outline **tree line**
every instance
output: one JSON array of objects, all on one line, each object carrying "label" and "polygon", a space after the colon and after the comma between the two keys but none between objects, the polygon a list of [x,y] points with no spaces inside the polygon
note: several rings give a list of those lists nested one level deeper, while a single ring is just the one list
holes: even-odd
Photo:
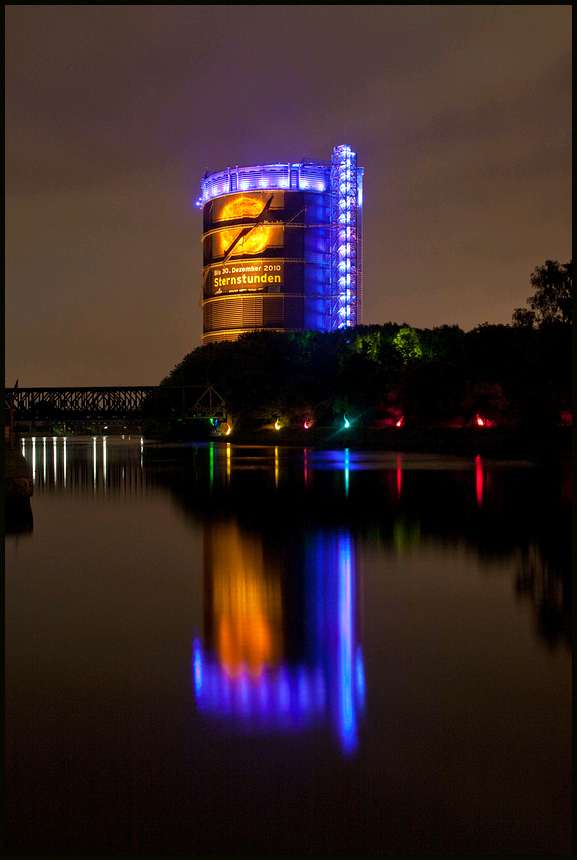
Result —
[{"label": "tree line", "polygon": [[485,323],[466,333],[457,324],[422,329],[392,322],[358,326],[331,332],[309,331],[288,333],[263,330],[245,333],[237,341],[208,344],[191,351],[160,384],[169,385],[211,384],[224,399],[237,426],[255,427],[280,420],[284,424],[316,423],[327,426],[346,417],[367,426],[405,425],[426,426],[463,426],[477,422],[514,426],[561,424],[571,409],[572,290],[571,263],[562,265],[548,260],[530,276],[535,292],[528,300],[530,310],[516,309],[510,325]]}]

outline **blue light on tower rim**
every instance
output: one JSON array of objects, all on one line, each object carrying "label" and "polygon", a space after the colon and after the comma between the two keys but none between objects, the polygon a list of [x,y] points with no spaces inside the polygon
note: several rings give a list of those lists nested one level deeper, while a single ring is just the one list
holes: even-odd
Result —
[{"label": "blue light on tower rim", "polygon": [[201,206],[212,198],[241,191],[256,191],[265,189],[324,193],[329,188],[330,178],[331,162],[316,161],[316,162],[272,164],[230,168],[216,173],[207,173],[201,182],[201,195],[196,205]]}]

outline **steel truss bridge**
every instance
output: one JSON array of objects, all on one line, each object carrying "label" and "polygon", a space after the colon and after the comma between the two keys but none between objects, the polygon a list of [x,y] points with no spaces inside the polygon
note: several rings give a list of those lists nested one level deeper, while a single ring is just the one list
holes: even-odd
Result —
[{"label": "steel truss bridge", "polygon": [[59,387],[43,388],[5,388],[5,408],[13,421],[73,421],[125,419],[138,423],[146,420],[165,419],[203,418],[226,420],[226,406],[224,401],[210,385],[173,387],[155,386],[98,387],[68,388]]}]

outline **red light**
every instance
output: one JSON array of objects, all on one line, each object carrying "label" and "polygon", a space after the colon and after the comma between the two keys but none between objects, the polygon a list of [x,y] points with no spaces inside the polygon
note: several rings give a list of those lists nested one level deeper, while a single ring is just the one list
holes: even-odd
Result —
[{"label": "red light", "polygon": [[404,422],[403,417],[402,415],[397,422],[395,426],[400,427],[402,426]]},{"label": "red light", "polygon": [[309,429],[311,425],[310,424],[308,418],[306,418],[304,422],[304,427],[305,429]]},{"label": "red light", "polygon": [[481,458],[479,455],[475,459],[476,483],[476,490],[478,508],[482,506],[483,496],[483,468]]},{"label": "red light", "polygon": [[478,426],[485,426],[486,421],[477,414],[476,417],[476,422]]}]

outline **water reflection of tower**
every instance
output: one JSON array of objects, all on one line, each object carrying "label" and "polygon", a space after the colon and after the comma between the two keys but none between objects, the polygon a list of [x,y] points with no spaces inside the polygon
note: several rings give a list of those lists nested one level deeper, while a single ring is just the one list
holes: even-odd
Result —
[{"label": "water reflection of tower", "polygon": [[350,533],[333,531],[300,537],[294,535],[282,545],[268,546],[263,535],[242,530],[234,519],[205,525],[204,615],[205,626],[202,644],[198,638],[194,646],[193,674],[198,707],[207,714],[225,719],[243,730],[297,730],[330,720],[345,752],[352,752],[357,744],[357,722],[364,705],[364,677],[362,655],[358,635],[356,566]]},{"label": "water reflection of tower", "polygon": [[278,569],[265,572],[264,548],[259,536],[241,532],[235,521],[204,524],[204,632],[206,645],[218,655],[222,669],[230,679],[237,678],[245,672],[257,679],[264,670],[279,664],[283,653],[281,576]]}]

